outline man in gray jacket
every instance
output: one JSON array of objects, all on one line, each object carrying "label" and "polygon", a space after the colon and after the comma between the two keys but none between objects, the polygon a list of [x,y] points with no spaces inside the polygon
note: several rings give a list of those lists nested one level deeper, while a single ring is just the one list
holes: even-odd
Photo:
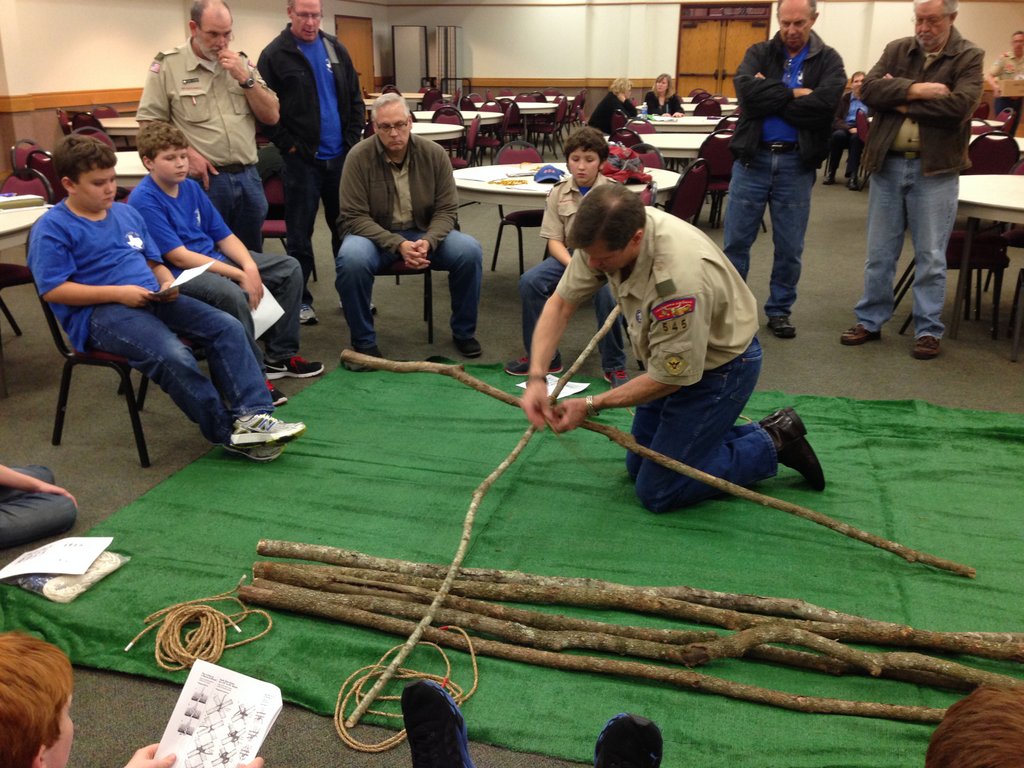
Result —
[{"label": "man in gray jacket", "polygon": [[875,113],[862,163],[871,176],[868,216],[868,248],[863,295],[855,308],[857,324],[840,335],[842,345],[854,346],[881,339],[881,326],[891,318],[894,309],[893,278],[908,224],[914,247],[915,278],[913,283],[915,335],[912,357],[925,360],[937,357],[944,326],[940,318],[945,298],[946,250],[956,214],[959,172],[968,167],[967,148],[970,137],[970,118],[982,95],[983,51],[962,37],[953,25],[958,9],[958,0],[914,0],[915,36],[892,41],[863,81],[862,99]]},{"label": "man in gray jacket", "polygon": [[[372,106],[376,136],[356,144],[348,154],[341,180],[341,210],[337,230],[342,242],[336,258],[336,286],[350,331],[353,350],[379,357],[371,308],[373,279],[400,258],[408,267],[448,271],[452,310],[451,323],[454,344],[463,357],[476,358],[483,352],[475,336],[482,275],[482,250],[478,241],[456,229],[458,200],[450,161],[446,152],[434,142],[412,136],[412,117],[402,97],[395,93],[381,95]],[[361,367],[345,363],[353,371]]]}]

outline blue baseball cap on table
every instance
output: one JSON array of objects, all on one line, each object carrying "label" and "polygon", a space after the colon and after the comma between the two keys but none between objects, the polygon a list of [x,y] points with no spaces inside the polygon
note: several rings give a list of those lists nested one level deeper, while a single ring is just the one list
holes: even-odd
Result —
[{"label": "blue baseball cap on table", "polygon": [[542,183],[556,183],[562,179],[564,172],[555,166],[549,164],[540,168],[533,177],[535,182]]}]

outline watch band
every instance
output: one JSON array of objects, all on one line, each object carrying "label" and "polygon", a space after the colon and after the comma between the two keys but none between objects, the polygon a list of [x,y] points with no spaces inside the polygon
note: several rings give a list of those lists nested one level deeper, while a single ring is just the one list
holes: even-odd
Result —
[{"label": "watch band", "polygon": [[250,76],[245,82],[240,84],[240,87],[244,89],[250,89],[254,87],[256,83],[253,77]]}]

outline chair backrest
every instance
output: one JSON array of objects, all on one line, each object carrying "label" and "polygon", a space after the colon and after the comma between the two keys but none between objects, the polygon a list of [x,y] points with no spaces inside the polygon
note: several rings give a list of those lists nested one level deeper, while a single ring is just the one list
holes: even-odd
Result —
[{"label": "chair backrest", "polygon": [[721,116],[721,104],[712,98],[708,97],[699,102],[694,109],[693,116]]},{"label": "chair backrest", "polygon": [[476,149],[477,140],[479,133],[481,121],[480,114],[473,116],[465,135],[465,147],[467,159],[472,162],[473,158],[473,154]]},{"label": "chair backrest", "polygon": [[631,147],[636,154],[641,158],[645,168],[665,169],[665,164],[664,158],[658,147],[642,142]]},{"label": "chair backrest", "polygon": [[71,133],[77,135],[90,136],[99,140],[116,150],[116,147],[111,137],[102,129],[91,126],[81,126],[73,130]]},{"label": "chair backrest", "polygon": [[641,143],[641,138],[636,132],[626,127],[621,127],[613,130],[609,137],[609,142],[617,143],[631,148],[640,143]]},{"label": "chair backrest", "polygon": [[708,165],[709,181],[719,181],[731,177],[731,172],[734,159],[729,146],[735,131],[727,129],[720,131],[715,131],[706,138],[701,145],[698,152],[698,157],[705,159]]},{"label": "chair backrest", "polygon": [[656,132],[655,126],[651,123],[645,120],[631,120],[624,126],[638,134],[651,134]]},{"label": "chair backrest", "polygon": [[624,127],[628,121],[628,117],[624,111],[620,109],[612,110],[610,117],[610,127],[613,132],[617,129]]},{"label": "chair backrest", "polygon": [[436,109],[432,116],[431,122],[456,125],[465,126],[464,118],[459,110],[451,106],[441,106]]},{"label": "chair backrest", "polygon": [[514,96],[514,101],[521,102],[535,102],[536,99],[533,93],[521,93]]},{"label": "chair backrest", "polygon": [[285,195],[284,190],[283,181],[279,173],[274,173],[263,180],[264,195],[268,204],[268,209],[267,218],[284,218]]},{"label": "chair backrest", "polygon": [[71,117],[71,127],[73,131],[83,127],[90,127],[103,130],[102,124],[98,118],[89,112],[80,112]]},{"label": "chair backrest", "polygon": [[436,106],[437,102],[439,102],[443,99],[441,91],[435,88],[424,91],[421,103],[423,110],[430,110]]},{"label": "chair backrest", "polygon": [[1007,107],[1000,112],[995,119],[1003,122],[999,130],[1009,133],[1012,127],[1016,112],[1013,108]]},{"label": "chair backrest", "polygon": [[515,97],[515,90],[511,88],[500,88],[498,91],[498,97]]},{"label": "chair backrest", "polygon": [[968,147],[968,155],[972,167],[962,172],[967,175],[990,174],[1009,174],[1019,159],[1020,151],[1015,139],[1008,134],[1000,131],[991,131],[973,138]]},{"label": "chair backrest", "polygon": [[552,87],[549,87],[542,89],[541,93],[547,97],[552,98],[550,97],[564,96],[565,95],[560,89]]},{"label": "chair backrest", "polygon": [[535,146],[529,142],[516,140],[508,142],[499,149],[496,155],[495,164],[539,163],[543,162],[542,156]]},{"label": "chair backrest", "polygon": [[504,113],[505,110],[500,102],[493,100],[487,100],[479,105],[477,111],[498,112]]},{"label": "chair backrest", "polygon": [[106,105],[102,105],[98,106],[94,106],[91,111],[94,116],[99,119],[117,117],[119,116],[119,111],[112,106]]},{"label": "chair backrest", "polygon": [[0,188],[0,194],[31,195],[37,195],[47,202],[51,202],[53,195],[52,190],[48,181],[41,173],[33,169],[24,167],[18,169],[4,180]]},{"label": "chair backrest", "polygon": [[69,135],[72,129],[71,121],[67,110],[60,108],[56,108],[56,114],[59,125],[63,135]]},{"label": "chair backrest", "polygon": [[691,163],[677,185],[667,208],[669,213],[685,221],[695,223],[702,207],[706,196],[710,173],[707,162],[702,158],[698,158]]},{"label": "chair backrest", "polygon": [[1011,169],[1010,173],[1013,175],[1024,175],[1024,160],[1021,160]]},{"label": "chair backrest", "polygon": [[50,184],[52,195],[49,202],[55,204],[66,197],[66,191],[57,176],[50,153],[41,149],[30,151],[26,158],[26,167],[38,171]]},{"label": "chair backrest", "polygon": [[866,112],[863,110],[857,110],[855,117],[855,122],[858,137],[862,143],[866,144],[868,141],[870,130],[870,124]]},{"label": "chair backrest", "polygon": [[41,149],[40,145],[35,141],[31,139],[18,139],[11,148],[11,154],[12,170],[17,171],[18,169],[27,167],[25,161],[28,153],[36,149]]},{"label": "chair backrest", "polygon": [[734,129],[740,120],[739,116],[734,114],[722,118],[716,125],[715,130]]},{"label": "chair backrest", "polygon": [[970,122],[970,130],[972,135],[977,136],[990,132],[995,129],[986,120],[977,118],[972,118]]},{"label": "chair backrest", "polygon": [[691,96],[691,103],[696,104],[700,103],[700,102],[711,98],[711,94],[705,90],[701,89],[695,89],[695,91],[691,91],[690,98]]},{"label": "chair backrest", "polygon": [[692,97],[696,96],[703,93],[709,93],[705,89],[698,87],[691,89],[688,95],[692,101]]},{"label": "chair backrest", "polygon": [[987,120],[990,113],[990,103],[983,101],[978,104],[971,117],[982,120]]},{"label": "chair backrest", "polygon": [[477,102],[473,101],[474,100],[466,95],[459,100],[458,106],[461,111],[477,111]]},{"label": "chair backrest", "polygon": [[401,93],[400,89],[396,85],[392,84],[385,84],[381,89],[381,94],[392,93]]},{"label": "chair backrest", "polygon": [[520,110],[517,103],[509,99],[506,103],[506,120],[504,126],[505,130],[521,131],[523,127],[523,122]]},{"label": "chair backrest", "polygon": [[474,104],[482,104],[486,99],[480,94],[475,92],[471,92],[466,98],[470,99]]}]

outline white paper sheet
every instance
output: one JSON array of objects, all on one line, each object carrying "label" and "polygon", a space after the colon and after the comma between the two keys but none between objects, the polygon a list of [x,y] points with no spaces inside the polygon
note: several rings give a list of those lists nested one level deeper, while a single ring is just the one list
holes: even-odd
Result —
[{"label": "white paper sheet", "polygon": [[[576,394],[583,391],[589,387],[589,383],[581,383],[573,381],[569,381],[559,394],[557,399],[561,399]],[[553,393],[554,389],[560,379],[552,374],[548,374],[546,378],[547,391],[549,396]],[[516,386],[525,390],[528,382],[523,381]]]},{"label": "white paper sheet", "polygon": [[252,311],[255,338],[259,338],[262,334],[276,323],[279,318],[283,316],[284,310],[264,284],[264,290],[262,298],[256,309]]},{"label": "white paper sheet", "polygon": [[157,759],[172,754],[177,756],[176,766],[187,768],[231,768],[250,762],[254,759],[282,708],[281,692],[277,686],[198,659],[190,671],[159,745],[156,755]]},{"label": "white paper sheet", "polygon": [[213,262],[212,260],[200,266],[183,270],[173,282],[171,285],[164,289],[155,293],[155,295],[160,296],[164,295],[174,288],[186,283],[202,274],[212,266]]},{"label": "white paper sheet", "polygon": [[79,575],[84,574],[96,559],[113,541],[113,537],[67,537],[22,554],[0,571],[0,580],[27,574],[68,574]]}]

